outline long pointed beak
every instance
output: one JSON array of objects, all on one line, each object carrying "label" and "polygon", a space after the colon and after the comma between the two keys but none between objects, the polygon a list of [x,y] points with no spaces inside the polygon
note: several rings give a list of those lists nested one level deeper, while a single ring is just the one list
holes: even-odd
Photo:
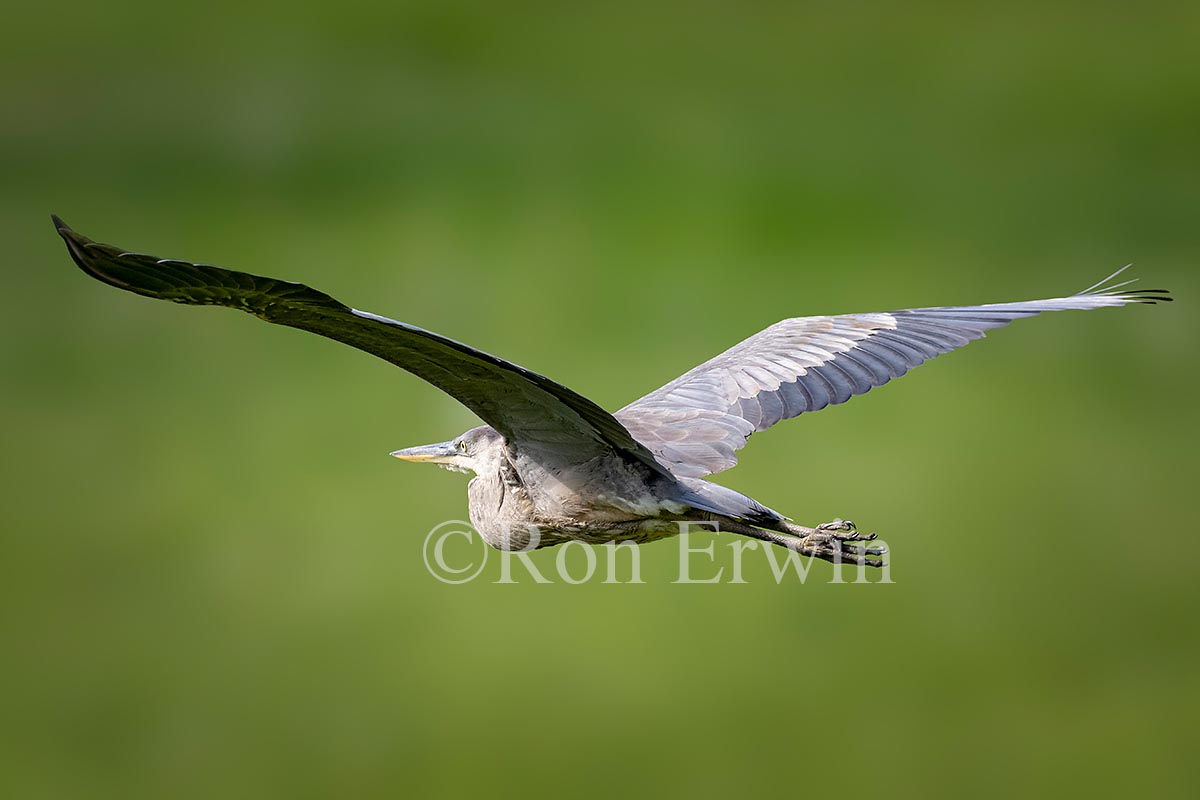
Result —
[{"label": "long pointed beak", "polygon": [[403,460],[415,462],[448,463],[457,455],[457,451],[450,441],[436,444],[426,445],[393,451],[390,455]]}]

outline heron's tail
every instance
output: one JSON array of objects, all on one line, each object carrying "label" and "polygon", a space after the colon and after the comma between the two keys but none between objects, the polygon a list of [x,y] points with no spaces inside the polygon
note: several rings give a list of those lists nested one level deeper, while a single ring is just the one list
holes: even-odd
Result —
[{"label": "heron's tail", "polygon": [[693,508],[743,521],[756,525],[777,523],[786,517],[749,497],[726,487],[700,479],[680,478],[678,486],[681,490],[674,499]]}]

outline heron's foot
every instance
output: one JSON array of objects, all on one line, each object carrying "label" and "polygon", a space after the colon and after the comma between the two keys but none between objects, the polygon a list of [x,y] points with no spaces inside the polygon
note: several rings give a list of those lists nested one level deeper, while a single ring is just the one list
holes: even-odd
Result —
[{"label": "heron's foot", "polygon": [[873,533],[865,534],[860,532],[852,521],[848,520],[836,519],[836,520],[818,525],[814,531],[828,534],[833,538],[843,541],[869,541],[877,538],[877,534]]},{"label": "heron's foot", "polygon": [[877,567],[885,567],[885,562],[879,558],[889,552],[885,546],[866,546],[860,543],[877,539],[877,534],[862,534],[852,522],[840,519],[810,528],[787,522],[783,523],[784,530],[792,535],[776,542],[802,554],[835,563],[845,563]]},{"label": "heron's foot", "polygon": [[884,567],[885,563],[879,556],[887,555],[888,549],[883,546],[869,547],[856,544],[853,542],[874,539],[876,535],[862,536],[847,536],[844,530],[830,531],[818,528],[808,535],[798,538],[792,548],[803,554],[833,563],[845,563],[875,567]]},{"label": "heron's foot", "polygon": [[875,546],[867,546],[861,543],[877,539],[876,534],[862,534],[852,522],[841,520],[823,524],[813,528],[798,525],[788,520],[780,520],[777,529],[768,532],[747,527],[730,527],[734,531],[759,538],[808,556],[836,563],[845,563],[882,568],[887,564],[879,557],[887,554],[888,548],[881,543]]}]

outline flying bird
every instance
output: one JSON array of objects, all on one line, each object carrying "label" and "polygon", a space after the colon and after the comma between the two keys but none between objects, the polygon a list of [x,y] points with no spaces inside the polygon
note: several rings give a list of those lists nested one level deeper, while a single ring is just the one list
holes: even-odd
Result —
[{"label": "flying bird", "polygon": [[806,528],[748,496],[704,479],[734,466],[747,438],[781,421],[847,401],[1017,319],[1049,311],[1083,310],[1171,300],[1166,290],[1126,289],[1132,281],[1114,282],[1123,269],[1081,293],[1066,297],[1022,302],[794,318],[778,322],[613,413],[551,379],[426,329],[354,309],[307,285],[173,259],[162,259],[91,241],[54,216],[54,223],[76,265],[95,279],[133,293],[184,304],[225,306],[251,313],[265,321],[309,331],[371,353],[427,381],[467,407],[485,423],[445,442],[394,451],[393,457],[475,475],[467,485],[471,524],[492,547],[514,550],[529,549],[575,540],[593,544],[628,541],[643,543],[677,534],[685,522],[698,522],[825,560],[879,567],[886,549],[869,543],[876,535],[861,533],[852,522],[839,520]]}]

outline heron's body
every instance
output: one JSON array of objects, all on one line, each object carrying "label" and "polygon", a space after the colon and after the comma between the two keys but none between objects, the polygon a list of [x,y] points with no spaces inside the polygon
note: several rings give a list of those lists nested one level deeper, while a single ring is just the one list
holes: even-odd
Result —
[{"label": "heron's body", "polygon": [[394,456],[475,474],[467,487],[471,522],[490,545],[511,549],[535,548],[573,540],[596,544],[613,541],[648,542],[678,533],[682,522],[703,522],[828,560],[877,565],[884,549],[860,544],[869,538],[841,520],[811,528],[799,526],[752,498],[703,479],[733,466],[748,437],[783,420],[846,401],[1014,320],[1048,311],[1083,310],[1171,299],[1161,290],[1121,290],[1128,283],[1110,284],[1115,275],[1084,292],[1067,297],[1024,302],[787,319],[771,326],[612,414],[550,379],[432,332],[349,307],[310,287],[216,267],[131,253],[81,237],[55,217],[56,226],[76,264],[96,279],[135,293],[185,304],[223,305],[252,313],[267,321],[313,332],[370,352],[430,382],[467,406],[487,424],[446,442],[393,452]]},{"label": "heron's body", "polygon": [[678,521],[687,519],[687,505],[664,498],[662,479],[650,479],[635,467],[611,472],[594,470],[585,465],[553,474],[539,463],[525,458],[496,431],[485,425],[462,435],[473,442],[474,475],[468,483],[469,514],[473,526],[488,543],[496,547],[516,549],[554,545],[572,539],[592,544],[630,540],[642,543],[678,533]]}]

